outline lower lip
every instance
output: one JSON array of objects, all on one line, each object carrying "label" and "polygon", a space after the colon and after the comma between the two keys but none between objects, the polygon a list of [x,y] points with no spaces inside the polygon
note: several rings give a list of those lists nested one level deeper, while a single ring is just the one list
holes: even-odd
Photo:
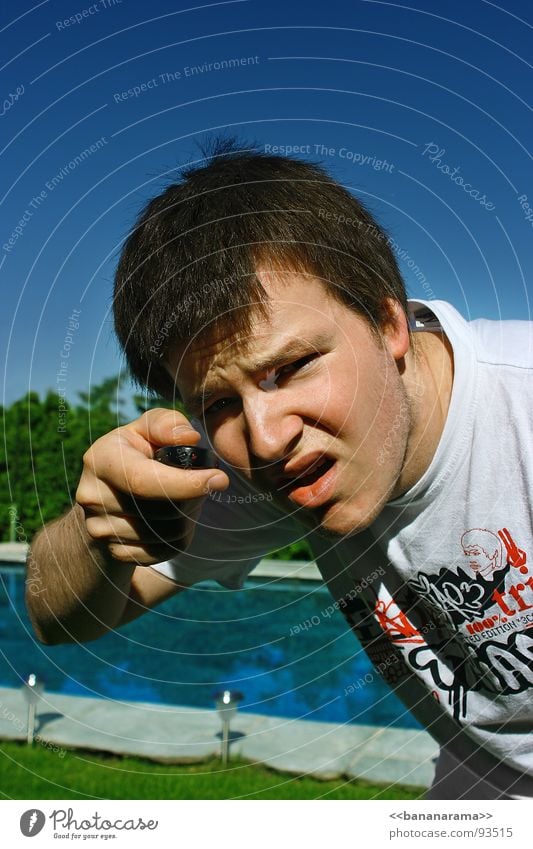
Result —
[{"label": "lower lip", "polygon": [[306,486],[297,486],[293,489],[287,490],[286,494],[289,500],[300,506],[308,508],[314,508],[322,506],[331,498],[335,485],[337,474],[337,463],[334,463],[323,475],[311,484]]}]

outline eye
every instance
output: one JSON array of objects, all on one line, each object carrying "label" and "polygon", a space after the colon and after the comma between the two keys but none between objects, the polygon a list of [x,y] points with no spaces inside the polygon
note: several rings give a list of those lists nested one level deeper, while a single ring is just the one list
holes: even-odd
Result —
[{"label": "eye", "polygon": [[213,415],[240,402],[238,398],[221,398],[214,402],[208,407],[204,410],[203,415],[206,417]]},{"label": "eye", "polygon": [[284,366],[277,370],[276,377],[277,378],[286,376],[302,370],[318,357],[321,356],[316,351],[315,353],[309,354],[291,363]]}]

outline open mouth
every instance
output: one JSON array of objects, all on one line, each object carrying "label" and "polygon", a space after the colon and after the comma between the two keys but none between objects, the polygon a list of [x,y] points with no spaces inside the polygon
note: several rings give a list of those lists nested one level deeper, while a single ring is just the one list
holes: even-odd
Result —
[{"label": "open mouth", "polygon": [[331,458],[323,457],[312,465],[311,469],[304,474],[296,475],[285,480],[280,486],[280,490],[291,489],[294,487],[304,487],[312,485],[316,482],[333,466],[335,461]]},{"label": "open mouth", "polygon": [[278,491],[300,506],[311,507],[321,506],[329,497],[334,483],[336,462],[333,458],[322,456],[303,474],[285,478],[279,482]]}]

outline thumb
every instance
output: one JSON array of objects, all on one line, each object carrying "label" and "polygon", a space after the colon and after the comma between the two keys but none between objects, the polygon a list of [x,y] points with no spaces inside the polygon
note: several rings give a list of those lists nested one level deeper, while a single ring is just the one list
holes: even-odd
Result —
[{"label": "thumb", "polygon": [[191,425],[186,416],[178,411],[161,408],[156,408],[145,412],[142,416],[126,426],[142,437],[153,445],[160,446],[179,444],[191,444],[196,445],[201,438],[201,434]]}]

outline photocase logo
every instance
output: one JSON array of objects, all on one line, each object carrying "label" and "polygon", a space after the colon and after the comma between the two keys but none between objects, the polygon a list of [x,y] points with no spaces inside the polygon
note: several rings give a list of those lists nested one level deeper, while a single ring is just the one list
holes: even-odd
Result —
[{"label": "photocase logo", "polygon": [[23,835],[27,837],[33,837],[40,833],[44,826],[46,819],[45,815],[41,810],[35,809],[30,809],[23,813],[20,819],[20,829]]}]

